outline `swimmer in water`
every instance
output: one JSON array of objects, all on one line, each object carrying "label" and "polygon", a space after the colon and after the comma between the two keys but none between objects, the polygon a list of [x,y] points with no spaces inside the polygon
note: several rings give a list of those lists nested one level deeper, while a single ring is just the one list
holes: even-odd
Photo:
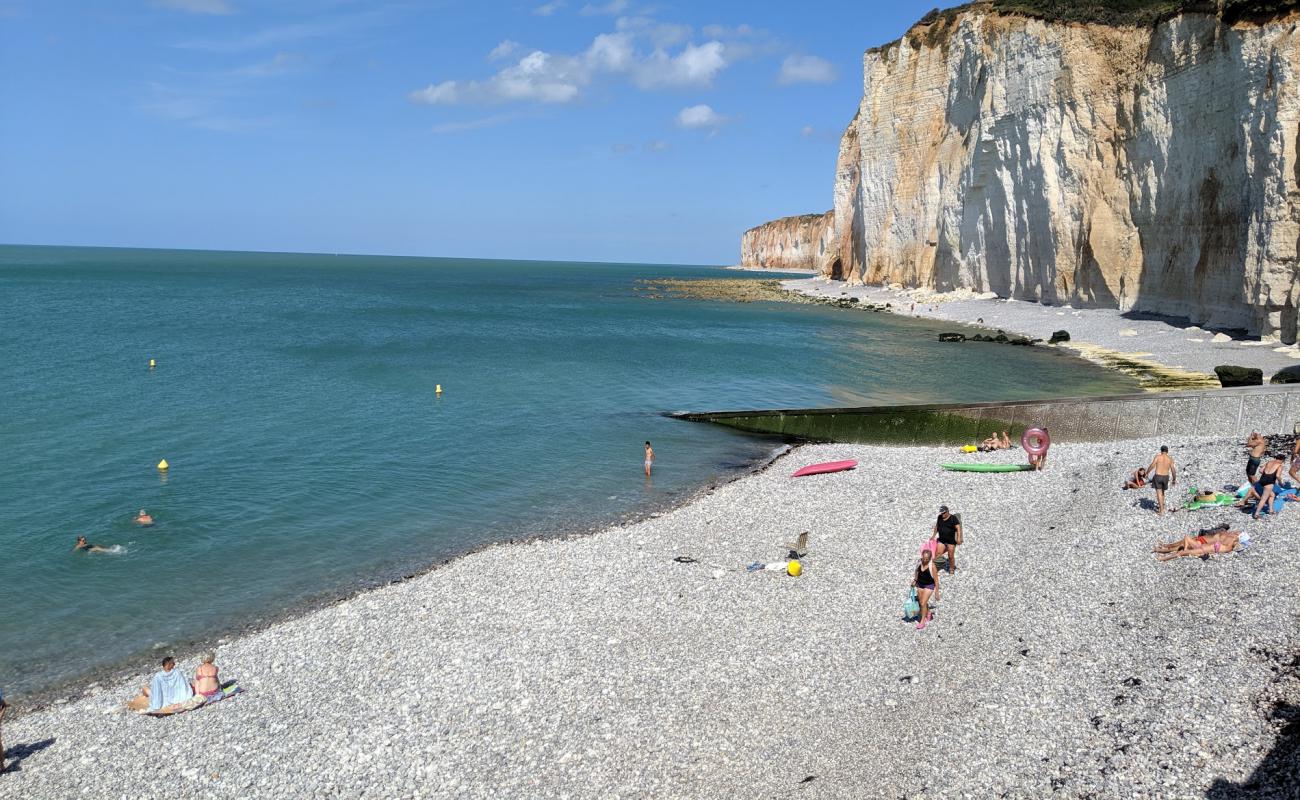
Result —
[{"label": "swimmer in water", "polygon": [[144,527],[148,527],[154,525],[154,520],[151,515],[148,514],[145,509],[141,509],[134,521],[138,524]]},{"label": "swimmer in water", "polygon": [[86,537],[82,536],[78,536],[73,551],[84,551],[90,553],[102,552],[103,553],[111,552],[109,549],[101,546],[87,543]]},{"label": "swimmer in water", "polygon": [[651,474],[652,467],[655,459],[655,454],[650,442],[648,439],[645,443],[645,458],[644,465],[645,473],[648,478]]}]

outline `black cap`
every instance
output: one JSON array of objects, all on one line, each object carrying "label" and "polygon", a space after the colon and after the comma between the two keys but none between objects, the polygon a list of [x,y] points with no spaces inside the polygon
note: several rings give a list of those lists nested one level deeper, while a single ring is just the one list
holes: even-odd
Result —
[{"label": "black cap", "polygon": [[948,507],[945,505],[941,505],[939,509],[939,513],[944,513],[949,511]]}]

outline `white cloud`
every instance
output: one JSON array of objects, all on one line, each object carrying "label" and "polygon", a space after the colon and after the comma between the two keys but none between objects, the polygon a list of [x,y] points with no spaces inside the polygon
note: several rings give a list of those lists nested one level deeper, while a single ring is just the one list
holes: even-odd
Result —
[{"label": "white cloud", "polygon": [[234,10],[226,0],[154,0],[159,5],[165,7],[196,14],[221,15],[231,14]]},{"label": "white cloud", "polygon": [[567,5],[566,0],[553,0],[533,9],[533,14],[540,16],[550,16]]},{"label": "white cloud", "polygon": [[501,42],[489,52],[487,57],[489,61],[494,61],[506,58],[514,54],[520,47],[519,43],[509,39],[506,39]]},{"label": "white cloud", "polygon": [[810,137],[814,135],[815,131],[814,127],[811,125],[805,125],[801,130],[801,136],[806,138]]},{"label": "white cloud", "polygon": [[654,153],[660,152],[664,152],[670,149],[670,146],[668,142],[661,140],[651,140],[645,144],[646,151]]},{"label": "white cloud", "polygon": [[691,26],[683,24],[661,22],[646,16],[636,16],[632,17],[619,17],[615,23],[615,30],[645,37],[657,48],[670,48],[686,42],[691,38],[693,31]]},{"label": "white cloud", "polygon": [[232,77],[245,78],[255,78],[268,77],[292,71],[302,63],[302,57],[296,54],[279,52],[271,60],[257,63],[234,69],[229,72]]},{"label": "white cloud", "polygon": [[580,99],[585,89],[602,76],[623,76],[640,88],[649,89],[689,87],[702,88],[710,86],[713,80],[729,64],[723,43],[712,40],[701,45],[687,44],[676,54],[657,46],[648,52],[637,47],[639,35],[627,30],[597,35],[586,50],[573,55],[535,50],[499,70],[496,74],[481,80],[448,80],[411,92],[408,97],[414,102],[432,104],[483,103],[522,101],[545,103],[569,103]]},{"label": "white cloud", "polygon": [[500,114],[476,119],[461,121],[436,124],[431,129],[434,134],[452,134],[496,126],[515,119],[517,115],[509,114]]},{"label": "white cloud", "polygon": [[715,131],[727,122],[727,117],[719,114],[706,104],[700,104],[684,108],[677,114],[677,123],[680,127],[688,129],[710,129]]},{"label": "white cloud", "polygon": [[629,0],[609,0],[609,2],[600,5],[594,4],[588,4],[583,6],[579,13],[583,15],[616,15],[624,13],[630,5]]},{"label": "white cloud", "polygon": [[778,83],[782,85],[789,85],[801,83],[830,83],[836,79],[836,71],[834,66],[827,60],[814,56],[791,55],[786,57],[782,63],[778,76]]},{"label": "white cloud", "polygon": [[689,43],[677,56],[669,56],[665,51],[657,49],[640,65],[633,79],[640,88],[696,87],[709,87],[716,75],[728,65],[723,44],[715,40],[698,46]]}]

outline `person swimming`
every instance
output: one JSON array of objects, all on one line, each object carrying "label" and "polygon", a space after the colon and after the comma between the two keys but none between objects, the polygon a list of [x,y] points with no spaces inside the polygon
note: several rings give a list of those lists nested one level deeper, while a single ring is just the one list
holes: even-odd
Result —
[{"label": "person swimming", "polygon": [[113,552],[108,548],[98,545],[88,543],[85,536],[78,536],[73,551],[84,551],[90,553],[106,553]]},{"label": "person swimming", "polygon": [[134,520],[135,523],[144,527],[148,527],[154,525],[154,520],[152,516],[147,513],[145,509],[141,509]]}]

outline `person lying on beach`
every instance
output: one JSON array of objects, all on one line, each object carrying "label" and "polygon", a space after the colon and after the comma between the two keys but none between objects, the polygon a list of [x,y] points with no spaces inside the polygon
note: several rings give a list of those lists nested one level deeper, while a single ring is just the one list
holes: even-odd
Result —
[{"label": "person lying on beach", "polygon": [[931,552],[928,548],[921,551],[920,562],[915,571],[911,585],[916,588],[920,607],[920,618],[916,625],[916,630],[923,630],[932,617],[929,608],[929,603],[932,593],[938,599],[939,580],[932,558]]},{"label": "person lying on beach", "polygon": [[1252,513],[1253,518],[1258,519],[1260,511],[1266,507],[1270,507],[1275,494],[1275,487],[1281,475],[1284,464],[1281,458],[1274,456],[1260,470],[1258,483],[1252,489],[1258,496],[1258,501]]},{"label": "person lying on beach", "polygon": [[1124,482],[1123,489],[1136,489],[1145,488],[1147,481],[1147,471],[1145,467],[1140,467]]},{"label": "person lying on beach", "polygon": [[84,551],[90,553],[100,552],[105,553],[111,552],[111,550],[102,546],[88,543],[85,536],[78,536],[73,551]]},{"label": "person lying on beach", "polygon": [[147,513],[145,509],[141,509],[135,519],[135,523],[144,527],[152,526],[154,523],[152,516]]},{"label": "person lying on beach", "polygon": [[1246,442],[1249,452],[1246,468],[1246,476],[1248,481],[1252,483],[1256,482],[1256,476],[1267,447],[1267,440],[1256,431],[1252,431]]},{"label": "person lying on beach", "polygon": [[209,651],[203,654],[200,665],[196,668],[195,677],[192,687],[195,692],[210,700],[220,693],[219,670],[215,665],[215,652]]},{"label": "person lying on beach", "polygon": [[175,658],[168,656],[161,661],[161,671],[155,674],[148,685],[141,687],[140,694],[128,702],[127,706],[130,710],[155,712],[190,699],[194,696],[194,690],[189,682],[180,671],[175,669]]},{"label": "person lying on beach", "polygon": [[1194,536],[1188,536],[1176,542],[1164,543],[1157,543],[1153,549],[1158,561],[1167,561],[1183,557],[1200,557],[1207,558],[1213,554],[1231,552],[1239,548],[1243,549],[1250,544],[1250,536],[1239,531],[1231,531],[1225,522],[1216,528],[1203,530]]},{"label": "person lying on beach", "polygon": [[1159,453],[1147,468],[1151,486],[1155,489],[1157,501],[1158,515],[1162,516],[1165,512],[1165,492],[1173,486],[1177,486],[1177,474],[1173,459],[1169,455],[1169,448],[1162,445]]}]

